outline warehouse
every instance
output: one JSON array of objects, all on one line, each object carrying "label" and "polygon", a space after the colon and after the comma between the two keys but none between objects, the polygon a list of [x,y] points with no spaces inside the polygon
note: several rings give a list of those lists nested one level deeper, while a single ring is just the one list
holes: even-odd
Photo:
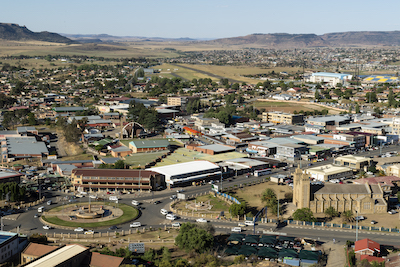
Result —
[{"label": "warehouse", "polygon": [[152,168],[147,170],[155,172],[161,174],[165,176],[165,183],[169,186],[179,186],[185,184],[189,184],[195,181],[204,180],[216,179],[220,178],[221,174],[221,170],[219,166],[215,164],[208,161],[198,160],[200,161],[194,161],[164,166]]},{"label": "warehouse", "polygon": [[340,179],[349,178],[353,176],[353,172],[351,168],[345,167],[334,166],[330,164],[324,166],[306,169],[306,173],[312,178],[319,181],[326,181]]}]

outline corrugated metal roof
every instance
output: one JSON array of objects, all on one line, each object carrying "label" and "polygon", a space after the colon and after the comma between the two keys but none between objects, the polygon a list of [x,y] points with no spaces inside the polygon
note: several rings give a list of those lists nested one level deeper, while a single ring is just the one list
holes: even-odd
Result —
[{"label": "corrugated metal roof", "polygon": [[151,148],[164,147],[168,147],[169,145],[169,144],[168,140],[164,139],[162,140],[140,140],[132,141],[129,143],[137,148]]}]

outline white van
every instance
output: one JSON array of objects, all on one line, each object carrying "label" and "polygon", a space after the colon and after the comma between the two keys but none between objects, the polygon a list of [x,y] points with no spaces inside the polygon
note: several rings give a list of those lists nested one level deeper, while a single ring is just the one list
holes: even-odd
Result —
[{"label": "white van", "polygon": [[133,205],[137,206],[141,204],[137,201],[136,200],[132,200],[131,204],[132,202],[132,206]]},{"label": "white van", "polygon": [[38,208],[38,211],[39,213],[44,212],[45,208],[46,207],[42,206]]},{"label": "white van", "polygon": [[168,211],[164,209],[161,209],[160,211],[162,215],[167,215],[168,213]]},{"label": "white van", "polygon": [[166,219],[171,220],[172,220],[172,221],[176,219],[176,216],[173,214],[167,214],[166,217]]},{"label": "white van", "polygon": [[130,224],[130,227],[133,228],[140,227],[141,225],[141,223],[139,222],[134,222]]},{"label": "white van", "polygon": [[245,225],[248,226],[254,226],[254,222],[252,221],[245,221]]},{"label": "white van", "polygon": [[118,199],[118,197],[116,196],[111,196],[110,195],[109,200],[113,201],[117,201]]}]

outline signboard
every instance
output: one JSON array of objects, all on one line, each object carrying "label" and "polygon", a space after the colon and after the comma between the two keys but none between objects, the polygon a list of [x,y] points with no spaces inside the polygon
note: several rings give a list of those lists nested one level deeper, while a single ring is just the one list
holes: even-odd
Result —
[{"label": "signboard", "polygon": [[218,192],[219,190],[219,189],[218,185],[212,184],[211,186],[211,190],[214,191]]},{"label": "signboard", "polygon": [[187,199],[186,198],[185,194],[181,193],[177,193],[177,198],[183,200]]},{"label": "signboard", "polygon": [[144,243],[130,243],[128,246],[128,248],[131,252],[138,253],[145,253],[145,248]]}]

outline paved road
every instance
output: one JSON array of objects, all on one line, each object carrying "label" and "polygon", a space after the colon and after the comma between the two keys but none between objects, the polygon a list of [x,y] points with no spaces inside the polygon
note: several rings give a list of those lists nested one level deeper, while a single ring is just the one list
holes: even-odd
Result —
[{"label": "paved road", "polygon": [[[178,188],[170,190],[157,191],[152,193],[144,192],[128,195],[123,195],[120,202],[126,204],[131,205],[132,199],[140,201],[142,209],[141,214],[137,221],[141,222],[143,226],[157,228],[165,224],[170,225],[171,223],[160,212],[161,207],[168,209],[171,200],[168,198],[175,193]],[[349,239],[354,241],[355,237],[355,230],[350,230],[326,228],[316,228],[292,226],[286,226],[276,230],[274,224],[264,224],[257,227],[257,231],[275,231],[285,233],[290,236],[306,237],[314,239],[319,239],[325,242],[330,241],[334,238],[340,242],[344,242]],[[39,220],[33,216],[37,213],[37,206],[30,210],[20,214],[17,220],[13,220],[3,219],[4,230],[9,231],[15,231],[19,225],[22,233],[43,233],[50,232],[65,233],[74,232],[60,229],[44,230]],[[363,231],[359,233],[359,239],[368,237],[383,244],[392,245],[399,245],[398,239],[400,234],[365,232]],[[243,175],[237,177],[231,182],[223,181],[223,187],[237,185],[263,179],[263,177],[255,177],[251,176],[247,178]],[[212,223],[218,232],[225,233],[231,233],[231,228],[238,224],[234,222],[220,221],[213,221]],[[201,186],[190,186],[184,188],[184,194],[193,195],[209,191],[211,186],[209,184]],[[46,193],[55,203],[57,198],[62,198],[66,196],[73,196],[60,192],[51,191]],[[370,151],[372,152],[357,153],[358,156],[374,156],[379,154],[381,150]],[[397,150],[398,146],[390,146],[382,148],[382,154],[390,151]],[[332,158],[328,161],[313,163],[313,167],[327,164],[332,162]],[[281,169],[273,170],[274,173],[288,173],[293,171],[293,167],[290,171],[284,171]],[[194,221],[194,218],[180,218],[178,222]],[[119,229],[129,230],[129,223],[121,225]],[[62,201],[51,206],[53,207],[64,204]],[[77,201],[88,201],[87,196]],[[152,204],[156,200],[161,200],[160,204]],[[99,232],[107,232],[109,229],[104,229]],[[244,232],[251,233],[250,229]]]}]

